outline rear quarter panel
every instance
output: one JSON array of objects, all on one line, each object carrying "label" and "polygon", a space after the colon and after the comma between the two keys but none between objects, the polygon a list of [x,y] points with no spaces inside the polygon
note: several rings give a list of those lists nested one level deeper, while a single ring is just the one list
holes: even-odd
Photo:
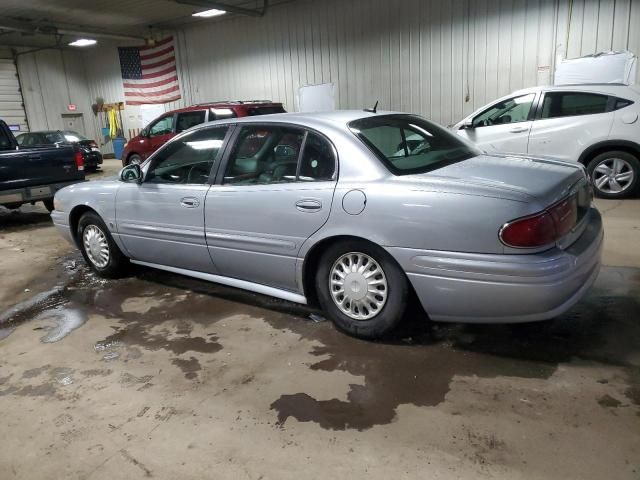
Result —
[{"label": "rear quarter panel", "polygon": [[[301,251],[302,258],[314,244],[329,237],[345,235],[361,237],[384,247],[397,247],[465,252],[490,253],[504,253],[504,247],[498,237],[499,230],[506,221],[532,213],[535,206],[529,202],[502,198],[488,194],[470,194],[436,183],[428,185],[411,185],[389,178],[383,181],[342,183],[336,188],[331,214],[325,226],[307,241]],[[345,196],[353,190],[361,190],[366,197],[366,206],[360,214],[354,215],[347,213],[343,206]]]}]

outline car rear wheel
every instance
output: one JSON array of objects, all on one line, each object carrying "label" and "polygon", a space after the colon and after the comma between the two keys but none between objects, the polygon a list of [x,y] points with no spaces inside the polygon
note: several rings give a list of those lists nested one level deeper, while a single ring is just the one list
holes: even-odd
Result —
[{"label": "car rear wheel", "polygon": [[614,199],[627,197],[633,194],[637,188],[638,182],[640,175],[640,162],[634,155],[621,151],[609,151],[596,156],[589,163],[587,168],[596,194],[600,197]]},{"label": "car rear wheel", "polygon": [[327,313],[338,328],[356,337],[370,339],[379,338],[389,333],[401,323],[408,303],[409,287],[406,276],[394,260],[380,247],[360,241],[343,241],[328,248],[322,256],[316,275],[316,289],[321,307]]},{"label": "car rear wheel", "polygon": [[143,160],[141,156],[137,154],[133,154],[128,157],[128,164],[141,164]]},{"label": "car rear wheel", "polygon": [[79,220],[77,232],[78,243],[85,260],[92,270],[102,277],[109,278],[116,278],[125,273],[128,265],[128,260],[115,243],[106,226],[100,217],[95,212],[86,212]]}]

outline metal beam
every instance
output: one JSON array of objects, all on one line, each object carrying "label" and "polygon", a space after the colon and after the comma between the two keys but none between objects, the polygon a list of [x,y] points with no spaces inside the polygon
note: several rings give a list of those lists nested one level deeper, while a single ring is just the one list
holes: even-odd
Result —
[{"label": "metal beam", "polygon": [[77,29],[69,28],[59,28],[54,25],[48,24],[42,24],[3,18],[0,21],[0,30],[7,30],[21,32],[30,34],[47,35],[58,35],[85,36],[109,38],[120,40],[145,40],[144,36],[125,35],[98,30],[81,28]]},{"label": "metal beam", "polygon": [[229,5],[215,1],[203,0],[174,0],[176,3],[206,8],[207,9],[217,9],[236,14],[263,17],[268,7],[268,0],[263,0],[263,5],[261,9],[257,10],[240,7]]}]

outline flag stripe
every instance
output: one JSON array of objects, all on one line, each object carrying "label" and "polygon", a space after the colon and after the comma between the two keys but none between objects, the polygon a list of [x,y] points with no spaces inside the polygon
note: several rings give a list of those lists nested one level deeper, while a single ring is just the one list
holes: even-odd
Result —
[{"label": "flag stripe", "polygon": [[167,91],[171,88],[178,85],[177,80],[175,80],[166,84],[154,87],[136,87],[132,88],[130,87],[125,90],[125,93],[130,92],[134,93],[147,94],[156,94],[160,92]]},{"label": "flag stripe", "polygon": [[142,68],[142,78],[145,78],[145,75],[153,74],[159,72],[163,72],[167,73],[167,69],[170,68],[174,70],[176,69],[175,65],[175,61],[174,60],[169,63],[156,67],[151,68],[147,67]]},{"label": "flag stripe", "polygon": [[182,97],[178,94],[177,96],[172,97],[161,100],[155,100],[143,99],[139,100],[137,99],[127,98],[126,101],[127,105],[133,105],[156,104],[162,104],[173,101],[179,100]]},{"label": "flag stripe", "polygon": [[177,71],[176,70],[175,65],[173,65],[168,68],[161,70],[156,71],[152,73],[144,74],[143,72],[142,79],[153,79],[164,76],[165,75],[169,73],[173,73]]},{"label": "flag stripe", "polygon": [[148,61],[148,60],[162,56],[169,53],[174,53],[174,48],[172,44],[168,47],[163,49],[156,52],[144,54],[143,56],[141,53],[140,57],[142,62]]},{"label": "flag stripe", "polygon": [[123,83],[124,89],[132,89],[149,88],[156,87],[168,84],[168,83],[177,82],[178,79],[176,74],[174,72],[167,77],[161,80],[154,82],[149,82],[145,81],[144,83],[139,83],[127,82]]},{"label": "flag stripe", "polygon": [[165,58],[159,60],[153,63],[145,64],[141,62],[142,63],[143,71],[150,70],[167,65],[171,63],[175,64],[175,57],[172,55],[170,55]]},{"label": "flag stripe", "polygon": [[166,94],[175,92],[180,89],[177,84],[167,89],[149,93],[144,93],[140,91],[125,91],[125,97],[131,96],[148,98],[162,96]]}]

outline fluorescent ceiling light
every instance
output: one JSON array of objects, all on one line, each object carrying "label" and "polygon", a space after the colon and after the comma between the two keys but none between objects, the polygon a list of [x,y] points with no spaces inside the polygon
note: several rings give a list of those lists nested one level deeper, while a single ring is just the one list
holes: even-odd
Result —
[{"label": "fluorescent ceiling light", "polygon": [[98,42],[94,39],[79,39],[70,43],[67,45],[81,47],[87,46],[94,45]]},{"label": "fluorescent ceiling light", "polygon": [[222,15],[226,13],[226,11],[225,10],[215,9],[211,9],[209,10],[203,11],[191,14],[193,16],[207,18]]}]

